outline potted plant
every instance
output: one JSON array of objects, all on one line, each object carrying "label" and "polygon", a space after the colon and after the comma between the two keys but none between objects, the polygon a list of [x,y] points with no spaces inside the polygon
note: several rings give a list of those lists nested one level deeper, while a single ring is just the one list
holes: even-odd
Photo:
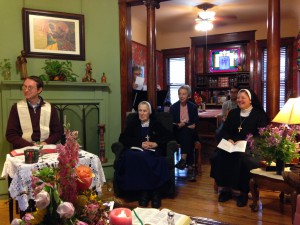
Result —
[{"label": "potted plant", "polygon": [[11,70],[12,66],[10,60],[11,59],[5,59],[1,62],[0,63],[0,67],[1,73],[4,78],[4,80],[10,80],[11,78]]},{"label": "potted plant", "polygon": [[60,62],[56,60],[47,59],[46,61],[45,59],[45,65],[42,69],[46,70],[45,71],[45,74],[40,75],[40,77],[42,80],[49,81],[76,81],[76,77],[78,77],[79,76],[74,73],[73,72],[72,67],[72,63],[69,61],[64,61]]},{"label": "potted plant", "polygon": [[[261,157],[270,165],[272,161],[276,162],[276,165],[282,163],[284,168],[285,163],[290,163],[294,158],[299,158],[299,154],[296,150],[296,145],[295,140],[297,133],[300,127],[295,125],[291,126],[284,125],[280,125],[279,127],[271,125],[266,126],[268,127],[260,128],[259,131],[260,137],[254,137],[250,134],[247,138],[250,148],[254,154]],[[277,171],[279,175],[280,171]]]}]

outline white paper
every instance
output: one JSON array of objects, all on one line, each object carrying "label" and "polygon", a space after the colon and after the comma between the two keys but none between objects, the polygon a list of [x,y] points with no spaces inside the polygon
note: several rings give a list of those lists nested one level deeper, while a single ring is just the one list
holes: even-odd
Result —
[{"label": "white paper", "polygon": [[135,80],[135,84],[137,84],[138,85],[136,89],[137,90],[142,90],[144,85],[144,78],[139,76],[137,76]]},{"label": "white paper", "polygon": [[130,148],[133,150],[145,151],[144,150],[148,151],[146,150],[153,151],[155,152],[157,150],[153,149],[144,149],[139,147],[133,146]]},{"label": "white paper", "polygon": [[233,144],[230,142],[224,139],[222,139],[218,145],[217,147],[222,149],[230,153],[235,152],[245,152],[247,144],[247,141],[239,141],[234,144]]}]

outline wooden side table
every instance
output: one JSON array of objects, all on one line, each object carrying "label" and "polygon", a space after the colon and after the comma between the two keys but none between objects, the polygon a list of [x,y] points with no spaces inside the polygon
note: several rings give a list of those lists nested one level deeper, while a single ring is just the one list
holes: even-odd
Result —
[{"label": "wooden side table", "polygon": [[297,196],[298,192],[297,189],[289,184],[290,183],[285,182],[282,176],[280,175],[276,175],[276,172],[263,170],[263,169],[258,168],[250,171],[252,177],[249,182],[251,194],[252,194],[253,202],[250,206],[251,210],[257,213],[258,209],[259,193],[259,189],[263,189],[275,191],[281,191],[280,198],[281,203],[283,203],[284,194],[291,194],[292,219],[293,222],[296,206]]}]

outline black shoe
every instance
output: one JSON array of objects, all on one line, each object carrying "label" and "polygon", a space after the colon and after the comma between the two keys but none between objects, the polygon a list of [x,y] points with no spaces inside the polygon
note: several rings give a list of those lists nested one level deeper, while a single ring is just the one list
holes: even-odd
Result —
[{"label": "black shoe", "polygon": [[219,195],[218,200],[220,202],[225,202],[231,199],[232,198],[232,194],[231,191],[221,191]]},{"label": "black shoe", "polygon": [[151,204],[152,208],[160,208],[161,206],[161,200],[160,193],[158,192],[153,192],[152,196],[152,200]]},{"label": "black shoe", "polygon": [[185,169],[187,164],[186,165],[186,160],[182,159],[180,159],[180,161],[174,166],[180,170],[184,170]]},{"label": "black shoe", "polygon": [[141,194],[139,201],[139,206],[146,207],[148,206],[150,199],[149,200],[149,195],[147,191],[143,191]]},{"label": "black shoe", "polygon": [[243,207],[247,205],[248,199],[248,194],[241,194],[241,195],[237,197],[237,203],[236,203],[238,207]]},{"label": "black shoe", "polygon": [[192,182],[196,181],[196,173],[195,169],[188,169],[187,176],[187,180]]}]

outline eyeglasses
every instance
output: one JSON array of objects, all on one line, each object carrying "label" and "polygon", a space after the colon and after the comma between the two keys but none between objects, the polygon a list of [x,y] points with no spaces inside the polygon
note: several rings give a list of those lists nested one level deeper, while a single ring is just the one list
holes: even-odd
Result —
[{"label": "eyeglasses", "polygon": [[32,86],[27,86],[23,85],[22,88],[23,92],[24,91],[27,89],[29,91],[31,91],[36,87]]}]

